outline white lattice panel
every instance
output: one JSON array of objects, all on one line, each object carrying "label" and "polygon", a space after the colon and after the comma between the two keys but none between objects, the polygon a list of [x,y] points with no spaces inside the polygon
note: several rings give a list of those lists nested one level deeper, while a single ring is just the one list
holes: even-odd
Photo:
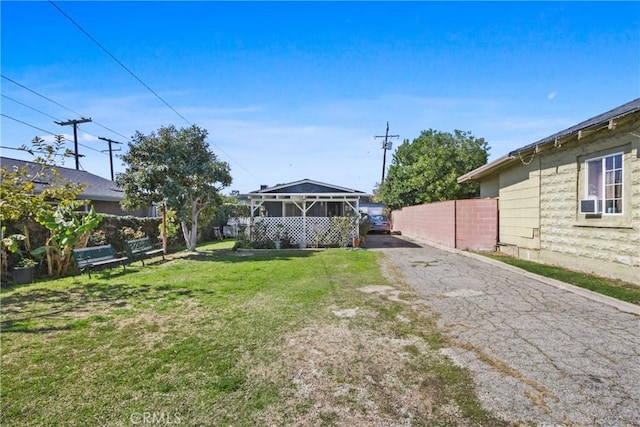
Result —
[{"label": "white lattice panel", "polygon": [[[327,246],[333,246],[343,244],[340,230],[333,226],[331,218],[325,217],[263,217],[254,219],[254,223],[260,223],[264,231],[264,237],[269,240],[276,240],[277,232],[287,233],[291,242],[295,244],[306,241],[308,247]],[[348,242],[357,236],[358,230],[357,225],[354,220],[351,232],[349,233]]]}]

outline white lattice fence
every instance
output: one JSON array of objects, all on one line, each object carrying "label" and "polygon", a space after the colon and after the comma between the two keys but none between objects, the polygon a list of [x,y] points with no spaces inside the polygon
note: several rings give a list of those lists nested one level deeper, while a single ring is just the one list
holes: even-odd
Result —
[{"label": "white lattice fence", "polygon": [[270,240],[277,240],[278,231],[281,236],[286,232],[291,242],[297,244],[304,242],[310,247],[343,245],[351,242],[353,238],[357,237],[358,229],[356,221],[352,219],[345,234],[338,225],[342,218],[314,217],[262,217],[254,219],[255,228],[260,230],[258,235],[252,236],[252,240],[259,238]]}]

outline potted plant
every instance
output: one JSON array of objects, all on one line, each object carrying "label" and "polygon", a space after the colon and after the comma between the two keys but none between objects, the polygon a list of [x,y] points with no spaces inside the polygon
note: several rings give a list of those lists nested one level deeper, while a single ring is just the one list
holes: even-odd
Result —
[{"label": "potted plant", "polygon": [[34,274],[37,263],[36,261],[30,258],[22,258],[18,263],[12,270],[12,275],[13,281],[17,284],[24,284],[33,282]]}]

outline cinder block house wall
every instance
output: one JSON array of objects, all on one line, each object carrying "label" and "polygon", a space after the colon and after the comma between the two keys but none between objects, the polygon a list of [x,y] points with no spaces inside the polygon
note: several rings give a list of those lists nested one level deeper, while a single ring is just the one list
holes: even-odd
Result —
[{"label": "cinder block house wall", "polygon": [[[640,120],[636,119],[618,123],[616,130],[602,130],[544,152],[540,157],[540,262],[561,265],[606,276],[615,277],[640,285]],[[623,201],[625,205],[621,215],[587,215],[579,213],[579,200],[585,198],[585,160],[623,152]]]},{"label": "cinder block house wall", "polygon": [[[640,110],[609,121],[606,117],[600,122],[596,118],[590,120],[584,131],[572,130],[560,134],[559,138],[543,140],[540,147],[527,147],[523,154],[514,151],[510,160],[479,170],[477,178],[470,178],[480,183],[482,195],[497,194],[499,201],[499,250],[526,259],[616,278],[640,285]],[[587,198],[587,162],[612,156],[622,154],[622,212],[586,214],[580,212],[580,201]]]},{"label": "cinder block house wall", "polygon": [[620,279],[640,285],[640,98],[638,98],[542,139],[513,151],[457,178],[459,183],[479,182],[481,195],[499,198],[499,250],[527,259]]},{"label": "cinder block house wall", "polygon": [[[518,159],[513,166],[502,171],[499,175],[499,240],[500,250],[522,258],[537,261],[540,247],[540,218],[539,214],[540,196],[540,181],[539,158],[533,157]],[[493,179],[488,179],[489,183],[493,187]]]}]

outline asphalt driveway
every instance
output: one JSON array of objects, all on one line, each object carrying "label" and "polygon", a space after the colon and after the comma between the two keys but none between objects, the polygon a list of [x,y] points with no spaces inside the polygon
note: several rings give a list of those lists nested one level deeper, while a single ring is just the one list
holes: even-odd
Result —
[{"label": "asphalt driveway", "polygon": [[473,371],[481,402],[498,416],[508,420],[530,422],[540,426],[640,426],[640,317],[635,308],[589,297],[582,292],[523,273],[513,268],[501,268],[494,263],[395,236],[368,235],[367,248],[383,251],[388,260],[402,273],[406,282],[422,297],[421,302],[439,314],[439,325],[451,339],[451,346],[443,350],[453,361]]}]

